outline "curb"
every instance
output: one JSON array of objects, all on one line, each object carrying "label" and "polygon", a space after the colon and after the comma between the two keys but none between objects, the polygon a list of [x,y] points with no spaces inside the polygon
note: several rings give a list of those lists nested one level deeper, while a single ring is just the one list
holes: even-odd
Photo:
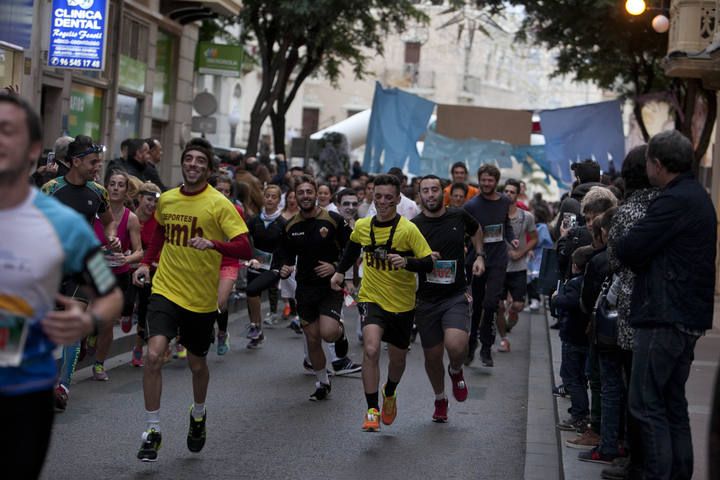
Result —
[{"label": "curb", "polygon": [[557,414],[552,394],[553,377],[552,366],[552,359],[548,325],[544,315],[531,314],[530,360],[528,376],[528,387],[525,465],[524,474],[525,480],[535,480],[564,479],[560,442],[556,428]]}]

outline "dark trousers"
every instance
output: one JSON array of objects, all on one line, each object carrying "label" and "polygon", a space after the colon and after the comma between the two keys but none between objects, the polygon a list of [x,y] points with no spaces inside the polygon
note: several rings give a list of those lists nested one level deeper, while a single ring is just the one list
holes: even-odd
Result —
[{"label": "dark trousers", "polygon": [[601,426],[602,409],[601,396],[601,382],[599,362],[597,346],[591,343],[589,347],[588,356],[586,367],[586,373],[588,380],[590,391],[590,424],[593,431],[600,434]]},{"label": "dark trousers", "polygon": [[599,348],[598,353],[601,381],[601,435],[600,452],[606,455],[618,455],[620,429],[622,422],[625,391],[622,375],[622,361],[619,349],[605,350]]},{"label": "dark trousers", "polygon": [[575,345],[567,342],[562,342],[562,355],[560,373],[565,389],[570,394],[571,405],[569,412],[573,419],[585,419],[589,414],[589,401],[587,391],[587,379],[585,373],[585,369],[588,352],[588,347]]},{"label": "dark trousers", "polygon": [[505,277],[506,265],[500,266],[488,266],[482,276],[472,277],[471,284],[473,303],[473,307],[470,337],[469,343],[472,351],[477,345],[478,335],[483,350],[489,352],[491,347],[494,343],[496,333],[495,316],[501,296]]},{"label": "dark trousers", "polygon": [[535,278],[527,284],[527,288],[528,298],[531,300],[535,300],[540,301],[540,295],[538,290],[539,282],[539,278]]},{"label": "dark trousers", "polygon": [[633,362],[629,396],[630,412],[637,421],[641,432],[642,439],[643,479],[648,480],[670,479],[677,480],[691,479],[693,472],[693,450],[685,388],[693,359],[697,337],[683,333],[673,326],[653,328],[637,328],[634,335]]},{"label": "dark trousers", "polygon": [[15,396],[0,396],[0,409],[3,413],[2,430],[0,437],[0,463],[3,473],[19,480],[39,478],[44,463],[50,439],[54,413],[54,393],[51,389]]}]

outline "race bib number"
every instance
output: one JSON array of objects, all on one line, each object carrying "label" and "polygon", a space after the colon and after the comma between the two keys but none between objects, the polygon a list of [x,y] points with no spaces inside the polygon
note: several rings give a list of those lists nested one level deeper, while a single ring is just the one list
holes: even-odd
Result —
[{"label": "race bib number", "polygon": [[504,224],[496,224],[494,225],[488,225],[483,228],[484,238],[484,243],[496,243],[504,241]]},{"label": "race bib number", "polygon": [[432,272],[428,273],[426,277],[427,282],[430,283],[447,285],[455,282],[457,268],[457,264],[456,260],[435,260]]},{"label": "race bib number", "polygon": [[258,249],[254,249],[253,258],[260,263],[258,270],[270,270],[272,264],[273,254]]},{"label": "race bib number", "polygon": [[17,314],[13,314],[5,310],[0,309],[0,367],[17,367],[21,363],[30,323],[28,318]]}]

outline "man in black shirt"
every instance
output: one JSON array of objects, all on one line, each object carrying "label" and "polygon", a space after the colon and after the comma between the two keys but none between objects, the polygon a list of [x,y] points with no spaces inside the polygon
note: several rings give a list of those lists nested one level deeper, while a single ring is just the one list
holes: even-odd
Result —
[{"label": "man in black shirt", "polygon": [[494,366],[491,354],[491,348],[495,340],[495,317],[504,284],[508,257],[508,244],[517,249],[520,243],[515,238],[509,214],[511,199],[497,192],[497,188],[500,178],[500,170],[493,165],[485,164],[477,170],[481,193],[465,204],[464,209],[473,216],[482,227],[484,236],[485,272],[481,276],[473,278],[472,285],[473,309],[471,330],[468,355],[465,364],[469,365],[474,358],[479,333],[482,346],[480,354],[483,365],[490,367]]},{"label": "man in black shirt", "polygon": [[[463,376],[462,365],[467,353],[470,324],[471,299],[468,295],[464,269],[465,261],[465,237],[470,236],[476,252],[483,253],[483,233],[476,220],[464,210],[444,207],[443,191],[440,179],[432,174],[422,178],[419,184],[422,212],[412,220],[418,227],[433,251],[434,269],[430,274],[420,273],[415,320],[420,335],[425,357],[425,368],[435,394],[435,409],[432,419],[436,422],[447,422],[448,400],[444,390],[444,376],[443,355],[446,348],[449,359],[448,372],[451,379],[453,395],[458,402],[466,401],[468,390]],[[471,269],[474,276],[482,275],[485,269],[483,256],[478,254]]]},{"label": "man in black shirt", "polygon": [[162,191],[166,191],[167,189],[161,180],[155,166],[150,163],[149,145],[142,139],[132,139],[127,146],[127,159],[118,158],[110,162],[107,167],[105,173],[105,180],[108,180],[112,171],[118,169],[126,171],[128,174],[136,177],[144,182],[149,181],[160,187]]},{"label": "man in black shirt", "polygon": [[277,257],[272,268],[280,267],[280,278],[288,278],[295,268],[297,287],[296,292],[297,308],[308,346],[308,355],[317,379],[316,390],[310,397],[311,402],[326,399],[331,389],[326,368],[326,360],[322,345],[322,340],[335,343],[336,354],[340,359],[346,356],[349,347],[341,320],[343,293],[330,288],[330,278],[335,272],[335,264],[351,233],[351,229],[340,215],[317,206],[317,184],[311,176],[300,176],[295,185],[295,193],[301,211],[287,223]]}]

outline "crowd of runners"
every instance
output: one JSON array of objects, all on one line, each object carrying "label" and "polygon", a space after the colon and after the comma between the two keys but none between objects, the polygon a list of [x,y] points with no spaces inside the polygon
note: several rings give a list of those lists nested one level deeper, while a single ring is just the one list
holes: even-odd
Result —
[{"label": "crowd of runners", "polygon": [[[262,330],[284,323],[305,340],[303,367],[315,376],[308,400],[326,401],[332,390],[331,376],[360,373],[367,406],[357,414],[362,431],[374,432],[393,424],[408,351],[418,334],[435,406],[427,420],[448,422],[449,408],[445,370],[455,402],[464,402],[472,393],[462,369],[476,361],[486,368],[494,367],[493,353],[511,355],[511,333],[523,310],[541,310],[540,284],[550,267],[541,257],[555,246],[561,279],[551,301],[563,342],[562,384],[555,393],[572,397],[570,417],[557,426],[581,433],[569,446],[588,450],[580,459],[610,463],[632,451],[633,466],[649,473],[668,464],[686,466],[686,438],[660,439],[660,446],[642,441],[643,435],[657,427],[657,416],[649,421],[641,409],[653,404],[645,375],[657,365],[649,361],[654,340],[632,342],[631,303],[634,310],[633,270],[661,255],[668,219],[641,222],[651,212],[673,172],[683,179],[685,164],[665,160],[668,150],[685,148],[677,134],[630,152],[623,166],[622,182],[603,177],[595,161],[574,164],[578,182],[562,204],[549,204],[539,195],[528,199],[523,181],[502,178],[498,167],[482,164],[473,183],[464,162],[453,163],[448,181],[432,174],[409,181],[399,168],[372,177],[357,168],[346,175],[290,166],[280,154],[273,159],[233,158],[219,162],[212,145],[202,138],[188,141],[179,160],[183,183],[170,189],[160,181],[153,158],[163,147],[155,139],[123,141],[123,157],[104,162],[105,149],[86,136],[62,137],[55,142],[54,165],[34,172],[42,141],[37,114],[17,96],[0,94],[0,217],[5,231],[1,245],[0,307],[5,335],[0,352],[0,400],[10,412],[10,462],[32,477],[39,475],[50,437],[53,412],[72,408],[70,392],[74,370],[81,357],[94,356],[92,375],[97,382],[110,379],[104,365],[113,341],[113,325],[137,333],[130,363],[142,371],[145,417],[137,459],[156,462],[162,443],[161,402],[163,365],[173,356],[186,359],[193,378],[186,447],[196,453],[205,445],[209,378],[207,355],[225,355],[233,348],[272,348]],[[714,210],[690,185],[695,217],[683,225],[699,241],[690,257],[698,261],[695,274],[679,278],[697,287],[694,320],[665,335],[682,335],[684,369],[696,338],[708,327],[705,303],[714,285]],[[620,313],[616,345],[606,345],[589,325],[600,298]],[[231,299],[246,296],[249,322],[243,342],[229,337],[228,322]],[[358,331],[349,332],[342,318],[350,307],[359,310]],[[362,360],[349,358],[349,345],[356,338],[362,345]],[[657,452],[671,444],[678,459],[666,455],[660,467]],[[383,343],[389,359],[387,372],[379,371]],[[658,163],[654,172],[644,170],[650,156]],[[632,361],[633,348],[643,348],[643,358]],[[668,408],[683,404],[678,398],[665,400]],[[684,386],[688,371],[673,373]],[[162,421],[178,421],[177,415],[167,413]],[[656,296],[653,284],[642,298]],[[54,353],[56,344],[63,347],[59,361]],[[630,461],[620,465],[627,475]]]}]

